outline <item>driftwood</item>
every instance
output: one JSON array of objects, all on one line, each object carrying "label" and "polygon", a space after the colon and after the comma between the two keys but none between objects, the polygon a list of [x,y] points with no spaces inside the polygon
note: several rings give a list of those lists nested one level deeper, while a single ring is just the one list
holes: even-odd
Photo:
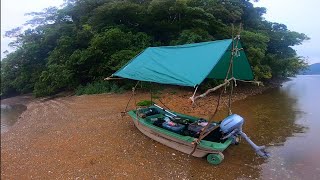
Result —
[{"label": "driftwood", "polygon": [[195,97],[194,96],[190,97],[190,98],[192,102],[192,103],[196,102],[194,101],[200,98],[202,98],[208,95],[208,94],[213,92],[230,83],[230,81],[235,80],[235,78],[231,78],[227,80],[225,80],[225,82],[213,88],[209,89],[204,93]]}]

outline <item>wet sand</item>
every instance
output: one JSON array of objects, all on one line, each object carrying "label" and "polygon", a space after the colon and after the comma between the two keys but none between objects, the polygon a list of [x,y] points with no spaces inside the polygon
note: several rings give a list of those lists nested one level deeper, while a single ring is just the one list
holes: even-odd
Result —
[{"label": "wet sand", "polygon": [[[190,157],[156,142],[145,136],[135,128],[130,118],[126,116],[122,118],[120,113],[124,108],[131,94],[129,92],[122,94],[109,94],[63,97],[52,99],[35,99],[27,104],[27,109],[21,116],[18,121],[8,132],[1,134],[1,179],[124,179],[231,179],[245,177],[251,178],[259,177],[258,167],[250,166],[251,161],[261,164],[264,160],[255,156],[248,146],[244,146],[250,155],[242,154],[236,150],[237,146],[232,146],[224,152],[225,156],[224,162],[218,166],[213,166],[206,162],[206,159]],[[198,107],[192,108],[188,99],[193,93],[188,91],[167,89],[161,93],[162,100],[168,107],[177,111],[206,118],[213,112],[217,97],[216,94],[198,101]],[[267,89],[266,87],[248,87],[236,89],[234,101],[243,99],[249,95],[260,93]],[[137,100],[149,99],[150,95],[146,93],[137,94]],[[19,97],[4,100],[1,102],[19,102]],[[228,98],[224,98],[222,104],[225,108]],[[133,102],[129,107],[133,108]]]}]

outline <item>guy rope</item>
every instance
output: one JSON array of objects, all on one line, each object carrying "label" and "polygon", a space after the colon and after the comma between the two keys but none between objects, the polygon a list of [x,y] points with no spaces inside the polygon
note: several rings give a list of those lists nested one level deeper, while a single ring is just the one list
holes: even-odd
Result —
[{"label": "guy rope", "polygon": [[[232,24],[232,45],[230,61],[228,70],[225,77],[224,83],[214,88],[208,90],[205,93],[195,97],[190,97],[193,102],[198,98],[203,97],[212,92],[222,87],[226,87],[231,84],[228,105],[229,115],[231,115],[232,114],[231,109],[231,98],[233,91],[233,85],[232,81],[235,81],[235,78],[233,76],[233,60],[235,56],[239,56],[240,55],[239,51],[244,49],[238,49],[238,44],[240,40],[241,27],[241,23],[240,25],[239,32],[237,36],[234,39],[233,34],[234,28]],[[208,123],[201,131],[199,137],[200,138],[195,138],[193,142],[194,146],[193,151],[189,154],[191,155],[196,151],[197,147],[201,140],[209,134],[216,129],[220,127],[220,125],[214,126],[216,127],[208,131],[207,130],[210,125],[210,123]],[[224,89],[221,89],[220,93],[218,98],[217,105],[213,114],[209,119],[209,121],[213,119],[218,111],[220,104],[221,99]],[[229,74],[231,74],[231,78],[229,79],[228,80]],[[236,43],[233,42],[236,40]]]}]

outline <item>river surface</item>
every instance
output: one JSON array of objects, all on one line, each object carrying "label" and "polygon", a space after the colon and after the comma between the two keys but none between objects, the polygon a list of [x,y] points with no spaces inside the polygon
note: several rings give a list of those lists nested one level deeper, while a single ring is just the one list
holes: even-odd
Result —
[{"label": "river surface", "polygon": [[1,104],[1,133],[4,133],[8,131],[10,127],[14,125],[17,121],[22,112],[26,110],[27,108],[26,106],[19,104],[11,105]]},{"label": "river surface", "polygon": [[278,179],[320,179],[320,75],[308,76],[298,76],[290,81],[284,83],[282,87],[274,89],[260,95],[250,97],[243,101],[238,101],[233,104],[233,113],[241,114],[247,121],[244,125],[244,132],[247,131],[252,140],[259,145],[266,145],[271,157],[265,160],[255,160],[254,153],[248,153],[250,148],[244,140],[241,143],[232,153],[237,153],[238,157],[237,162],[249,167],[245,169],[240,168],[243,174],[239,173],[239,178]]}]

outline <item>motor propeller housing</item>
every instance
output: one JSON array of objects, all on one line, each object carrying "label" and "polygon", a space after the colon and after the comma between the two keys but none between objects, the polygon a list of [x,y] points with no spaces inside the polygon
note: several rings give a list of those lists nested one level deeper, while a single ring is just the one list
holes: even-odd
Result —
[{"label": "motor propeller housing", "polygon": [[220,127],[221,130],[224,135],[223,139],[226,139],[231,137],[233,139],[233,143],[236,143],[237,137],[240,136],[244,138],[251,146],[255,151],[256,153],[262,157],[266,158],[270,156],[265,150],[265,146],[258,146],[243,132],[242,131],[242,127],[244,123],[244,119],[240,116],[236,114],[232,114],[226,118],[221,122]]}]

